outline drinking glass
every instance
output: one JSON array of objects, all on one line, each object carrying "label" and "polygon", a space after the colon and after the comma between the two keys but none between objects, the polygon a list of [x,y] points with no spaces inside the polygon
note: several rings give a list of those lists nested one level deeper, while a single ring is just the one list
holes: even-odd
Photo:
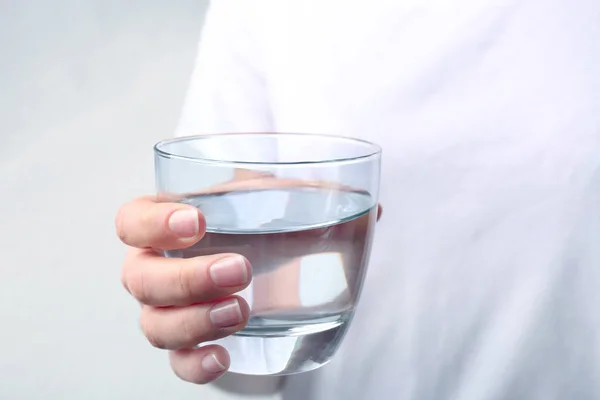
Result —
[{"label": "drinking glass", "polygon": [[312,370],[325,364],[333,357],[350,325],[361,290],[368,262],[374,227],[377,219],[381,150],[377,145],[358,139],[337,136],[288,133],[236,133],[194,136],[165,140],[155,146],[156,181],[159,200],[192,204],[204,214],[207,226],[206,234],[200,242],[186,249],[165,252],[165,256],[186,258],[219,253],[234,253],[244,255],[253,266],[252,283],[240,294],[250,306],[251,314],[246,328],[231,336],[214,342],[226,348],[231,356],[230,372],[253,375],[287,375]]}]

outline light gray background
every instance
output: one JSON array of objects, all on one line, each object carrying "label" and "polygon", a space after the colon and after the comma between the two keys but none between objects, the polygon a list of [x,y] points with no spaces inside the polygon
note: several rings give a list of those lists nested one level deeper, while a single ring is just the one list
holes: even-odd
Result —
[{"label": "light gray background", "polygon": [[87,0],[0,0],[0,247],[0,399],[189,399],[272,398],[242,383],[238,388],[255,394],[250,396],[228,395],[212,386],[199,387],[181,382],[171,373],[165,353],[151,348],[140,333],[137,322],[139,309],[122,288],[119,279],[123,249],[114,234],[113,217],[122,201],[153,190],[152,144],[173,134],[189,78],[207,0]]}]

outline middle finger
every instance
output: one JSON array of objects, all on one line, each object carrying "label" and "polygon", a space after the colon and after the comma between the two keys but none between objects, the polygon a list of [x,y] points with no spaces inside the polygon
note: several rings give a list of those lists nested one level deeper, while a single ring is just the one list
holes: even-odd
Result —
[{"label": "middle finger", "polygon": [[141,250],[132,248],[129,252],[124,265],[122,278],[124,286],[142,304],[152,306],[185,306],[190,304],[207,302],[233,294],[245,288],[249,284],[252,277],[251,265],[243,256],[235,254],[221,254],[195,257],[186,259],[174,258],[165,258],[148,249]]}]

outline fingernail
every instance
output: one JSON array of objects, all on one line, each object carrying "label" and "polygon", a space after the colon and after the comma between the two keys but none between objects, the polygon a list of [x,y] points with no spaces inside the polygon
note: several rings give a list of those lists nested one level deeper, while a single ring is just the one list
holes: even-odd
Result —
[{"label": "fingernail", "polygon": [[230,287],[239,286],[247,283],[250,277],[248,265],[242,256],[235,256],[222,259],[216,262],[210,267],[209,272],[214,284],[220,287]]},{"label": "fingernail", "polygon": [[195,236],[199,233],[199,229],[198,212],[193,209],[183,209],[174,212],[170,217],[168,222],[170,230],[178,236],[182,238],[190,238]]},{"label": "fingernail", "polygon": [[213,374],[221,372],[227,368],[217,359],[219,358],[213,353],[207,355],[202,359],[201,364],[203,370],[209,373]]},{"label": "fingernail", "polygon": [[242,322],[243,316],[239,304],[238,300],[234,298],[235,299],[228,300],[218,304],[213,307],[210,312],[210,319],[213,325],[220,328],[229,327],[234,326]]}]

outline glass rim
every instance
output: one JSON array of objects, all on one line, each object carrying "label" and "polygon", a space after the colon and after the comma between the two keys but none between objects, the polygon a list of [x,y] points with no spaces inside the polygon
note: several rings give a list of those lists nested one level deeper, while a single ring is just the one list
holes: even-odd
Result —
[{"label": "glass rim", "polygon": [[[378,145],[372,142],[358,138],[329,134],[296,133],[294,132],[275,132],[246,132],[214,133],[176,137],[162,140],[158,142],[154,145],[154,151],[156,155],[166,158],[205,164],[232,165],[286,166],[309,165],[342,164],[366,161],[380,157],[383,149]],[[245,161],[186,156],[165,150],[164,146],[171,144],[227,136],[249,136],[251,135],[263,136],[270,135],[279,135],[305,137],[311,137],[325,139],[333,139],[351,143],[366,145],[371,148],[370,151],[365,151],[364,155],[349,157],[341,157],[329,159],[317,160],[279,161]]]}]

